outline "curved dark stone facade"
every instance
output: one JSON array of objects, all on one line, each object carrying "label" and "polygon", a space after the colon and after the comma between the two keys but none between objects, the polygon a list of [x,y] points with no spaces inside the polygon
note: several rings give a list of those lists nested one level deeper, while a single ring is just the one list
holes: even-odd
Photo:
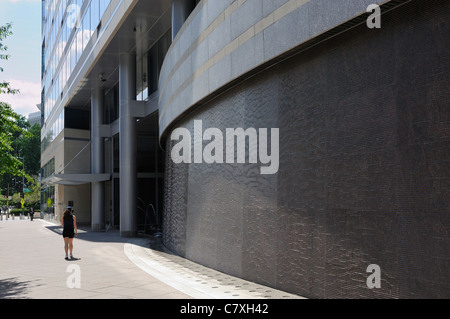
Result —
[{"label": "curved dark stone facade", "polygon": [[[448,1],[413,1],[382,16],[382,29],[374,30],[362,25],[286,60],[236,85],[184,117],[176,125],[193,131],[193,120],[203,120],[203,129],[214,127],[225,132],[225,128],[280,128],[280,160],[278,174],[261,176],[258,164],[174,164],[169,156],[174,143],[166,137],[167,156],[163,241],[168,248],[192,260],[227,273],[310,298],[449,298],[449,277],[450,179],[449,83],[450,51],[449,35],[450,5]],[[377,263],[381,268],[381,288],[368,289],[366,267]]]}]

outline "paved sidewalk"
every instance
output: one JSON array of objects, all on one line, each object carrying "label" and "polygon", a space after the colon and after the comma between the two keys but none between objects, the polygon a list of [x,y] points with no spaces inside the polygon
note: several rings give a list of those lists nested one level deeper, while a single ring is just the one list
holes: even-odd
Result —
[{"label": "paved sidewalk", "polygon": [[[79,237],[74,239],[74,260],[65,261],[64,257],[63,241],[60,226],[38,219],[32,222],[28,219],[22,220],[0,220],[0,298],[65,299],[190,299],[194,298],[211,299],[218,298],[222,299],[243,298],[249,299],[269,298],[300,298],[300,297],[242,280],[207,268],[170,253],[162,247],[157,239],[145,238],[122,238],[118,231],[96,232],[79,230]],[[76,277],[79,273],[79,287],[69,288],[77,283]]]}]

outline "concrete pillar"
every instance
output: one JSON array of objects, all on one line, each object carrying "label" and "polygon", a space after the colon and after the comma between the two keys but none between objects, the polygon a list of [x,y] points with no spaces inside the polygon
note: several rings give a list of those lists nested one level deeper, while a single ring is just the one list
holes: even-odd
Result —
[{"label": "concrete pillar", "polygon": [[[103,122],[103,113],[104,93],[102,89],[98,88],[93,90],[91,98],[91,174],[99,174],[104,173],[104,139],[100,133],[100,129]],[[105,187],[104,182],[92,182],[91,189],[91,226],[92,230],[103,230],[105,225],[105,207],[104,203],[105,199]]]},{"label": "concrete pillar", "polygon": [[196,5],[196,0],[172,0],[172,39],[173,41],[178,32],[195,7]]},{"label": "concrete pillar", "polygon": [[137,235],[136,201],[137,199],[136,187],[137,177],[137,166],[136,162],[137,150],[137,144],[136,121],[132,115],[131,108],[129,101],[136,99],[136,56],[128,53],[122,53],[120,56],[119,73],[119,97],[120,101],[119,110],[119,128],[120,180],[120,232],[122,237],[133,237]]}]

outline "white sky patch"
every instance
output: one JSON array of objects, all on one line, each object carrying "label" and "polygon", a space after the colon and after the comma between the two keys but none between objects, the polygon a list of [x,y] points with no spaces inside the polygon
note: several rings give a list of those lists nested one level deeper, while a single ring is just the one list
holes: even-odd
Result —
[{"label": "white sky patch", "polygon": [[20,90],[20,93],[14,95],[8,94],[0,94],[0,101],[5,102],[10,104],[13,110],[17,113],[26,117],[27,118],[30,113],[38,112],[39,110],[36,105],[41,102],[41,83],[39,82],[34,83],[34,82],[10,79],[5,80],[10,83],[10,88]]}]

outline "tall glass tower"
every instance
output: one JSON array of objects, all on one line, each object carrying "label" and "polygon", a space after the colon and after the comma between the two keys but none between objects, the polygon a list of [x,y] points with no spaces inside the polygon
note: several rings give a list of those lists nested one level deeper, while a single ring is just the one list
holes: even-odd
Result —
[{"label": "tall glass tower", "polygon": [[42,174],[42,210],[46,218],[59,219],[66,205],[73,206],[81,223],[89,224],[96,230],[112,227],[119,228],[123,236],[132,236],[142,229],[146,230],[150,227],[159,227],[162,206],[164,158],[158,139],[158,77],[164,59],[176,30],[180,29],[184,21],[196,5],[196,1],[144,0],[42,0],[42,131],[41,152]]}]

